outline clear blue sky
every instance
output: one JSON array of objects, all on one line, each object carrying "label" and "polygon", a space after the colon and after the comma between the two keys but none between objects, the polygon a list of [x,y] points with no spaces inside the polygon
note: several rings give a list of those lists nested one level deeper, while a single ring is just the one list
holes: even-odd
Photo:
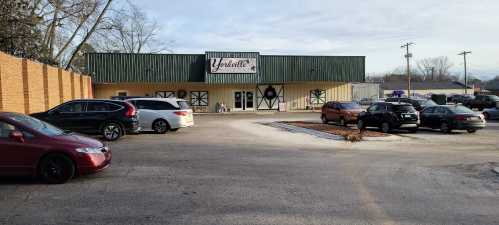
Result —
[{"label": "clear blue sky", "polygon": [[151,17],[156,19],[162,27],[161,37],[167,40],[174,40],[173,52],[178,53],[202,53],[206,51],[258,51],[264,54],[342,55],[358,55],[367,56],[367,73],[381,73],[393,71],[396,67],[404,65],[403,50],[399,47],[405,42],[411,41],[417,43],[413,48],[414,60],[438,56],[448,56],[454,64],[453,71],[462,73],[462,57],[457,55],[463,49],[474,51],[469,58],[469,67],[472,74],[486,79],[499,74],[499,0],[419,0],[415,1],[395,0],[257,0],[177,0],[132,0]]}]

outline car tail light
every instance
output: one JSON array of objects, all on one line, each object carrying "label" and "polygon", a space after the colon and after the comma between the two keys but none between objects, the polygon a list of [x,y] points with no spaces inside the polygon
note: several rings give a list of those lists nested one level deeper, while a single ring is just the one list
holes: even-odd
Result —
[{"label": "car tail light", "polygon": [[173,113],[177,115],[180,116],[187,116],[189,113],[186,111],[177,111]]},{"label": "car tail light", "polygon": [[466,120],[466,116],[462,115],[458,115],[454,117],[455,119],[459,121],[463,121]]},{"label": "car tail light", "polygon": [[127,102],[125,102],[127,110],[125,113],[125,116],[129,118],[131,118],[135,116],[136,116],[137,112],[136,108],[131,104]]}]

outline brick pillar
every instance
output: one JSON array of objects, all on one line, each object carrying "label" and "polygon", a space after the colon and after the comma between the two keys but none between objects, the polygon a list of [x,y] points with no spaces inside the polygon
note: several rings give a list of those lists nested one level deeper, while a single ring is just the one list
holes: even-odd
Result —
[{"label": "brick pillar", "polygon": [[48,81],[48,68],[46,64],[44,64],[42,68],[43,68],[43,80],[44,98],[44,107],[47,112],[49,109],[49,98]]},{"label": "brick pillar", "polygon": [[85,99],[84,92],[84,82],[83,77],[85,76],[81,75],[80,78],[80,83],[79,81],[80,87],[80,95],[81,99]]},{"label": "brick pillar", "polygon": [[3,111],[3,100],[2,85],[2,73],[1,66],[2,66],[0,62],[0,111]]},{"label": "brick pillar", "polygon": [[27,65],[27,59],[23,59],[22,62],[22,78],[23,84],[24,102],[25,115],[30,113],[29,88],[28,74]]},{"label": "brick pillar", "polygon": [[72,100],[75,99],[75,87],[74,76],[74,72],[70,72],[70,76],[71,90],[71,98]]},{"label": "brick pillar", "polygon": [[63,84],[62,69],[59,68],[58,71],[59,87],[59,91],[60,103],[62,104],[64,101]]},{"label": "brick pillar", "polygon": [[89,91],[88,96],[89,99],[93,99],[93,88],[91,80],[90,76],[87,80],[88,82],[87,86],[88,84],[88,93]]}]

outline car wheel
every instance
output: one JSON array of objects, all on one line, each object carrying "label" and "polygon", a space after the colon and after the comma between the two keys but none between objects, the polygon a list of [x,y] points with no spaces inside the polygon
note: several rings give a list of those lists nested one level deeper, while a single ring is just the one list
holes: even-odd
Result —
[{"label": "car wheel", "polygon": [[175,132],[179,130],[179,128],[173,128],[175,129],[170,129],[170,131]]},{"label": "car wheel", "polygon": [[338,125],[341,126],[346,126],[346,122],[344,118],[340,118]]},{"label": "car wheel", "polygon": [[163,134],[164,134],[170,130],[170,126],[169,126],[168,122],[162,119],[160,119],[155,121],[154,120],[153,126],[152,124],[153,129],[156,133]]},{"label": "car wheel", "polygon": [[470,133],[476,133],[477,130],[473,129],[468,129],[467,132]]},{"label": "car wheel", "polygon": [[451,129],[450,129],[448,124],[446,123],[442,123],[440,129],[442,133],[451,133]]},{"label": "car wheel", "polygon": [[321,120],[323,124],[328,124],[329,122],[324,114],[321,115]]},{"label": "car wheel", "polygon": [[364,121],[359,119],[357,123],[357,128],[360,129],[365,129],[365,125]]},{"label": "car wheel", "polygon": [[391,128],[390,129],[390,124],[388,122],[384,122],[380,125],[382,126],[380,127],[382,132],[385,133],[386,133],[390,132]]},{"label": "car wheel", "polygon": [[65,183],[74,177],[76,169],[74,164],[72,160],[68,157],[64,155],[60,154],[53,154],[45,157],[40,161],[38,174],[41,180],[47,183],[52,184],[60,184]]},{"label": "car wheel", "polygon": [[118,139],[122,136],[123,136],[123,131],[120,125],[116,123],[112,122],[105,124],[102,129],[102,134],[105,140],[110,141],[114,141]]},{"label": "car wheel", "polygon": [[484,117],[485,120],[489,120],[490,118],[490,117],[489,113],[485,112],[483,113]]}]

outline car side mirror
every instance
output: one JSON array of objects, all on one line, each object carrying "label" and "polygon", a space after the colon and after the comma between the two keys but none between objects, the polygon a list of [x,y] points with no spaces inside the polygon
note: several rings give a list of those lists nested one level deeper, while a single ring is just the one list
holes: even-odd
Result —
[{"label": "car side mirror", "polygon": [[19,131],[15,130],[16,131],[12,131],[9,135],[9,138],[15,141],[20,143],[24,143],[25,142],[23,133]]}]

